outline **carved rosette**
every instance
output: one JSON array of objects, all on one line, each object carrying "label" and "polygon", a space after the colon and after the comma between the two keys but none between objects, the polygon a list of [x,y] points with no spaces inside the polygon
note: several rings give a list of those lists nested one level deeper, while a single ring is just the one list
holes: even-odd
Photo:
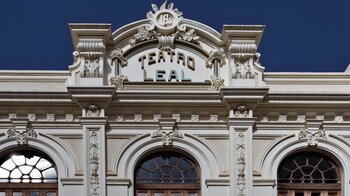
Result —
[{"label": "carved rosette", "polygon": [[28,144],[28,139],[29,137],[33,138],[37,138],[37,134],[33,128],[31,127],[27,127],[26,131],[22,132],[17,131],[14,127],[13,128],[9,128],[7,132],[8,138],[16,138],[18,145],[23,145]]},{"label": "carved rosette", "polygon": [[241,105],[237,107],[234,111],[234,117],[239,118],[244,118],[248,117],[249,113],[249,110],[245,107],[247,106]]},{"label": "carved rosette", "polygon": [[101,113],[101,109],[96,106],[97,105],[92,104],[87,107],[89,108],[86,108],[86,116],[89,117],[99,117]]},{"label": "carved rosette", "polygon": [[173,2],[168,5],[166,0],[159,8],[156,4],[152,4],[152,11],[147,13],[147,19],[149,19],[149,24],[138,28],[138,32],[133,36],[135,37],[129,40],[129,44],[133,46],[139,43],[153,39],[157,39],[159,44],[158,47],[161,50],[169,50],[174,49],[174,42],[176,39],[181,40],[195,44],[199,45],[198,41],[199,37],[196,34],[194,29],[187,30],[187,26],[181,23],[183,13],[176,8],[174,8]]},{"label": "carved rosette", "polygon": [[235,43],[230,46],[231,57],[232,55],[233,59],[233,63],[231,63],[231,67],[233,75],[232,76],[233,79],[254,79],[256,74],[257,74],[256,69],[258,66],[261,70],[260,57],[260,53],[257,53],[257,46],[253,43]]},{"label": "carved rosette", "polygon": [[316,146],[318,145],[318,141],[321,139],[327,140],[326,132],[324,128],[322,126],[316,131],[312,131],[307,129],[309,128],[301,129],[298,135],[298,138],[299,140],[306,139],[307,142],[309,146]]},{"label": "carved rosette", "polygon": [[110,81],[113,86],[114,84],[117,90],[126,90],[126,87],[124,85],[124,81],[127,81],[128,79],[128,77],[123,75],[119,75],[112,77],[110,80]]},{"label": "carved rosette", "polygon": [[240,196],[245,196],[246,182],[245,168],[246,164],[246,153],[245,140],[245,136],[244,132],[238,132],[237,135],[236,157],[237,157],[236,161],[237,169],[237,195]]},{"label": "carved rosette", "polygon": [[89,148],[90,153],[89,153],[90,173],[90,190],[91,196],[99,196],[99,176],[98,172],[99,168],[99,150],[98,139],[98,135],[96,131],[90,131],[90,143]]}]

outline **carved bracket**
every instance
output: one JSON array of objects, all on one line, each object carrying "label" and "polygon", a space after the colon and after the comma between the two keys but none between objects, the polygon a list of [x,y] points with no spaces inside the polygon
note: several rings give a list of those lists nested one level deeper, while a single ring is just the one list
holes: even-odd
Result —
[{"label": "carved bracket", "polygon": [[318,145],[318,141],[321,139],[327,140],[326,132],[322,125],[320,127],[318,130],[315,130],[309,129],[307,125],[306,124],[306,128],[300,130],[299,135],[298,133],[298,138],[299,140],[306,139],[307,142],[309,146],[316,146]]},{"label": "carved bracket", "polygon": [[161,138],[163,141],[163,145],[166,146],[171,146],[173,143],[173,139],[176,138],[182,139],[184,137],[183,134],[178,131],[176,123],[176,119],[159,119],[159,124],[160,128],[155,132],[151,134],[151,138]]},{"label": "carved bracket", "polygon": [[30,126],[25,129],[27,130],[23,132],[17,131],[15,127],[9,128],[7,132],[8,138],[16,138],[18,145],[23,145],[28,144],[28,137],[35,138],[37,138],[37,134],[33,128],[33,127]]},{"label": "carved bracket", "polygon": [[123,52],[122,50],[118,48],[119,49],[113,50],[111,53],[111,57],[110,55],[112,63],[116,60],[120,63],[121,67],[123,67],[127,66],[128,62],[126,58],[124,57]]},{"label": "carved bracket", "polygon": [[223,79],[220,77],[210,76],[211,86],[209,88],[210,91],[219,91],[222,86],[224,86],[224,79]]},{"label": "carved bracket", "polygon": [[101,109],[96,106],[97,105],[92,104],[87,107],[89,108],[86,108],[86,116],[89,117],[100,117],[101,113]]},{"label": "carved bracket", "polygon": [[118,76],[111,77],[110,81],[112,85],[115,85],[116,89],[119,90],[126,90],[126,87],[124,85],[124,81],[127,81],[128,79],[128,77],[123,75],[116,75]]},{"label": "carved bracket", "polygon": [[241,105],[237,107],[234,111],[234,117],[239,118],[244,118],[248,117],[249,113],[249,110],[245,107],[247,106]]}]

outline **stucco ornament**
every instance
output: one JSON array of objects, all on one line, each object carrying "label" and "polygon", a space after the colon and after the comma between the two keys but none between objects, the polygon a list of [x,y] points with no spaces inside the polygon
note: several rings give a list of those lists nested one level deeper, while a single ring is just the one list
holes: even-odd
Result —
[{"label": "stucco ornament", "polygon": [[139,27],[137,32],[132,39],[129,40],[129,44],[133,46],[139,43],[153,39],[157,39],[159,44],[158,48],[162,50],[169,50],[174,49],[175,46],[174,43],[176,39],[181,40],[195,44],[199,44],[198,42],[199,36],[197,36],[194,29],[187,30],[187,26],[185,24],[181,24],[182,18],[183,13],[176,8],[174,8],[173,2],[168,5],[166,0],[159,8],[156,4],[152,4],[152,11],[147,13],[147,19],[149,20],[149,24]]},{"label": "stucco ornament", "polygon": [[90,163],[90,178],[91,192],[91,196],[98,196],[99,194],[99,176],[98,172],[99,166],[99,156],[98,149],[99,151],[98,140],[98,136],[96,131],[91,131],[90,136],[90,153],[89,157]]},{"label": "stucco ornament", "polygon": [[246,180],[245,173],[246,159],[246,155],[245,151],[246,151],[244,142],[245,140],[245,136],[243,132],[238,132],[237,135],[237,156],[237,169],[238,173],[237,178],[237,195],[240,196],[245,196]]},{"label": "stucco ornament", "polygon": [[257,70],[262,69],[263,69],[259,61],[260,61],[260,53],[257,52],[257,47],[255,44],[251,43],[235,43],[230,46],[231,57],[232,55],[233,59],[233,63],[234,62],[231,66],[233,75],[232,76],[233,79],[254,79],[256,74],[257,74]]},{"label": "stucco ornament", "polygon": [[123,67],[127,66],[128,63],[127,58],[124,57],[123,52],[121,49],[117,48],[117,49],[112,51],[110,56],[111,56],[112,63],[117,60],[120,64],[122,68]]},{"label": "stucco ornament", "polygon": [[183,134],[181,133],[176,129],[170,132],[166,132],[161,129],[159,129],[159,130],[151,134],[151,138],[162,138],[163,140],[163,145],[165,146],[169,146],[173,144],[173,140],[174,138],[178,138],[182,139],[183,138]]},{"label": "stucco ornament", "polygon": [[101,109],[96,106],[97,105],[91,104],[91,106],[90,104],[86,110],[86,116],[89,117],[99,117],[101,112]]},{"label": "stucco ornament", "polygon": [[178,138],[181,139],[184,137],[183,134],[178,131],[176,123],[176,119],[159,119],[159,129],[155,132],[151,134],[151,138],[161,138],[163,141],[163,145],[165,146],[169,146],[173,144],[173,142],[174,138]]},{"label": "stucco ornament", "polygon": [[215,65],[216,61],[220,66],[223,66],[224,65],[226,61],[225,60],[225,56],[222,50],[216,49],[214,49],[214,50],[210,52],[209,56],[206,62],[206,67],[211,68]]},{"label": "stucco ornament", "polygon": [[26,131],[22,132],[17,131],[14,127],[10,128],[9,128],[7,132],[8,138],[12,138],[15,137],[18,144],[19,145],[23,145],[28,144],[28,137],[35,138],[37,138],[37,134],[34,130],[33,127],[28,127],[27,126]]},{"label": "stucco ornament", "polygon": [[309,146],[317,146],[318,142],[320,139],[324,139],[326,140],[327,138],[325,129],[321,126],[317,131],[313,131],[309,130],[308,129],[307,127],[303,129],[301,129],[298,135],[298,138],[299,140],[306,139],[307,142]]},{"label": "stucco ornament", "polygon": [[209,88],[210,91],[219,91],[222,86],[224,86],[224,79],[223,79],[220,77],[210,76],[211,86]]},{"label": "stucco ornament", "polygon": [[234,111],[234,116],[238,118],[243,118],[248,117],[249,112],[247,108],[245,107],[247,106],[241,105],[237,107]]},{"label": "stucco ornament", "polygon": [[115,85],[116,89],[119,90],[126,90],[126,87],[124,86],[124,82],[128,80],[128,77],[123,75],[116,75],[118,76],[111,77],[110,81],[112,85]]}]

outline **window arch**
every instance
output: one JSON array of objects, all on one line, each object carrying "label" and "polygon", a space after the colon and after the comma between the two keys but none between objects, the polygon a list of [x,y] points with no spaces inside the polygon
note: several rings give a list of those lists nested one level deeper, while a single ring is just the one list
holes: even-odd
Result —
[{"label": "window arch", "polygon": [[278,169],[278,188],[279,196],[322,196],[326,195],[331,196],[336,196],[340,195],[340,175],[339,170],[336,164],[333,160],[326,156],[320,153],[314,152],[300,152],[289,156],[282,161]]},{"label": "window arch", "polygon": [[41,195],[50,196],[57,196],[57,184],[58,180],[57,175],[57,170],[55,165],[51,159],[47,156],[39,152],[27,150],[25,151],[17,151],[6,155],[0,158],[0,196],[14,196],[12,195],[21,196],[37,196]]},{"label": "window arch", "polygon": [[149,156],[140,161],[135,170],[134,176],[135,186],[135,192],[136,196],[178,196],[182,195],[189,196],[199,196],[200,192],[200,173],[197,164],[193,161],[187,157],[179,153],[173,152],[164,152],[160,153],[156,153]]}]

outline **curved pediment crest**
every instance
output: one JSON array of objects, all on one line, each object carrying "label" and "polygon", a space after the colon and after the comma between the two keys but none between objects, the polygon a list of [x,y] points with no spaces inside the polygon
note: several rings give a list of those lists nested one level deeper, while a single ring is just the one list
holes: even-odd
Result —
[{"label": "curved pediment crest", "polygon": [[138,31],[129,41],[129,45],[133,46],[141,42],[148,41],[148,40],[157,39],[159,44],[158,48],[162,50],[170,50],[175,48],[174,43],[175,39],[181,40],[195,44],[199,44],[198,40],[200,36],[196,35],[195,29],[188,29],[186,25],[182,23],[183,16],[182,18],[183,13],[176,8],[174,8],[173,2],[168,5],[166,0],[159,8],[154,4],[152,4],[152,8],[153,12],[151,11],[147,13],[147,19],[149,20],[149,24],[142,26],[138,27]]}]

